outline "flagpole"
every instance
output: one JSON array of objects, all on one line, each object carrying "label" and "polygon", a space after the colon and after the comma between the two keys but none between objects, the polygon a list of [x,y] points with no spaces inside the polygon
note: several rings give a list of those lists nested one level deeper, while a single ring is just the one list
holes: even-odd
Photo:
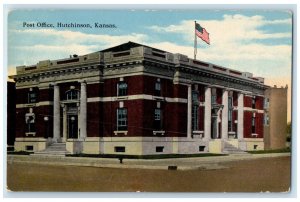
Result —
[{"label": "flagpole", "polygon": [[197,43],[196,30],[196,21],[193,22],[195,22],[194,33],[194,58],[196,61],[197,47]]}]

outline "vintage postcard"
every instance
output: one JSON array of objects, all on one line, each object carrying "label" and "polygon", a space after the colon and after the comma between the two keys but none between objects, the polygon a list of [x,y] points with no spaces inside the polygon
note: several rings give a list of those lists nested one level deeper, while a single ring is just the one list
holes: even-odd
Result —
[{"label": "vintage postcard", "polygon": [[11,9],[7,15],[8,76],[7,89],[7,190],[14,192],[24,191],[67,192],[222,192],[289,192],[291,188],[291,88],[293,25],[293,11],[285,9],[268,10],[256,9],[219,10],[211,9],[103,9],[77,9],[40,8],[30,9]]}]

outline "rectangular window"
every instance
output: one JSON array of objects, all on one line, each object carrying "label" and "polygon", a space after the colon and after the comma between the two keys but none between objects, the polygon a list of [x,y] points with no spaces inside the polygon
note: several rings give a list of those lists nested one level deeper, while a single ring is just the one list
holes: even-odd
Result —
[{"label": "rectangular window", "polygon": [[28,93],[28,103],[36,103],[37,101],[37,93],[36,92],[32,92],[32,91]]},{"label": "rectangular window", "polygon": [[255,97],[253,97],[252,100],[252,108],[255,109],[256,101]]},{"label": "rectangular window", "polygon": [[193,91],[192,94],[192,100],[193,104],[197,104],[199,100],[199,98],[198,100],[199,95],[197,91]]},{"label": "rectangular window", "polygon": [[264,125],[268,126],[269,124],[269,118],[268,114],[265,113],[264,116]]},{"label": "rectangular window", "polygon": [[161,96],[161,85],[160,81],[157,81],[155,84],[155,96]]},{"label": "rectangular window", "polygon": [[127,109],[125,108],[118,108],[117,111],[117,130],[120,131],[126,131],[127,129]]},{"label": "rectangular window", "polygon": [[115,148],[114,146],[114,151],[117,152],[125,152],[125,147],[120,146],[116,146]]},{"label": "rectangular window", "polygon": [[199,151],[202,152],[205,150],[205,146],[199,146]]},{"label": "rectangular window", "polygon": [[33,146],[31,145],[26,145],[26,151],[33,151]]},{"label": "rectangular window", "polygon": [[26,132],[35,132],[35,115],[33,114],[26,114],[25,120],[26,122],[27,128]]},{"label": "rectangular window", "polygon": [[119,82],[117,85],[118,92],[118,96],[126,96],[127,94],[127,90],[128,86],[126,82]]},{"label": "rectangular window", "polygon": [[194,105],[192,109],[192,129],[193,131],[197,131],[198,129],[198,124],[199,126],[198,121],[198,106],[196,106]]},{"label": "rectangular window", "polygon": [[252,134],[255,134],[255,120],[256,120],[254,116],[252,118]]},{"label": "rectangular window", "polygon": [[264,107],[265,109],[269,108],[269,98],[265,98],[264,101]]},{"label": "rectangular window", "polygon": [[157,146],[156,148],[156,152],[163,152],[164,148],[163,146]]},{"label": "rectangular window", "polygon": [[154,116],[154,129],[160,131],[158,130],[162,130],[163,126],[162,128],[162,110],[160,109],[155,109]]},{"label": "rectangular window", "polygon": [[216,95],[212,95],[211,98],[211,102],[212,104],[216,104],[217,102],[217,96]]},{"label": "rectangular window", "polygon": [[233,110],[233,99],[232,97],[228,97],[228,130],[229,132],[233,131],[233,120],[232,116]]}]

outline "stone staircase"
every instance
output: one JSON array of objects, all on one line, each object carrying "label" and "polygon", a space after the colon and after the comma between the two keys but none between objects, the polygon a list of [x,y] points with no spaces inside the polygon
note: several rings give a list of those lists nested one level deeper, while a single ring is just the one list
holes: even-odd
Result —
[{"label": "stone staircase", "polygon": [[66,150],[66,143],[53,143],[44,150],[36,152],[33,154],[31,155],[36,155],[53,156],[66,156],[64,155],[69,154],[71,153]]},{"label": "stone staircase", "polygon": [[242,150],[233,145],[228,142],[225,141],[224,144],[223,153],[228,154],[249,154],[249,153]]}]

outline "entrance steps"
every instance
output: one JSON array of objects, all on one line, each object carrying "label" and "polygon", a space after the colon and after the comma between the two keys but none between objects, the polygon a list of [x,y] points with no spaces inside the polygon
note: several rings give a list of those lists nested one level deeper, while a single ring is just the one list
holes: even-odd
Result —
[{"label": "entrance steps", "polygon": [[66,150],[66,143],[53,143],[44,150],[40,151],[38,151],[31,155],[36,155],[53,156],[66,156],[64,155],[69,154],[71,153]]},{"label": "entrance steps", "polygon": [[224,141],[224,145],[223,152],[225,154],[243,154],[243,155],[247,154],[251,155],[249,153],[244,151],[240,149],[234,145],[226,141]]}]

